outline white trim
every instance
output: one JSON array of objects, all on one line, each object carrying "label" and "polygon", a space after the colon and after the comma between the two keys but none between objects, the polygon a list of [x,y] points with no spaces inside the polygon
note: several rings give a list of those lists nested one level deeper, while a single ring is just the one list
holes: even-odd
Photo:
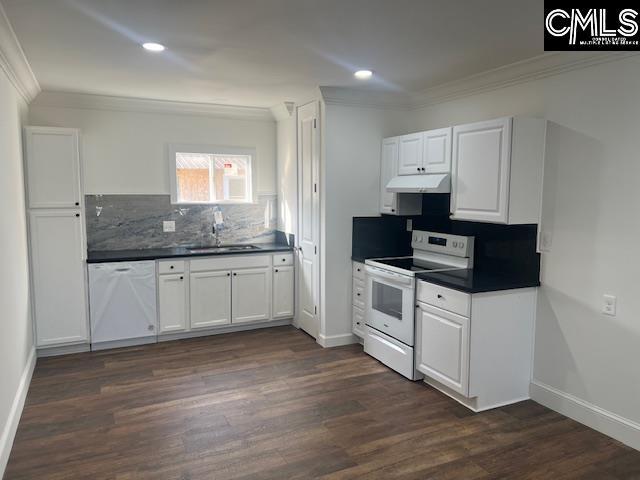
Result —
[{"label": "white trim", "polygon": [[6,423],[3,427],[0,437],[0,478],[2,478],[8,462],[11,450],[28,391],[31,380],[36,363],[36,351],[34,346],[29,355],[18,385]]},{"label": "white trim", "polygon": [[290,118],[294,114],[295,110],[295,106],[294,102],[282,102],[270,108],[270,111],[273,117],[277,121],[281,121]]},{"label": "white trim", "polygon": [[35,106],[119,111],[149,113],[195,115],[256,121],[276,122],[269,108],[189,102],[185,102],[165,100],[91,94],[56,91],[42,91],[34,103]]},{"label": "white trim", "polygon": [[328,348],[341,346],[360,343],[359,341],[359,337],[351,333],[335,335],[330,335],[328,336],[321,333],[318,334],[317,343],[324,348]]},{"label": "white trim", "polygon": [[292,318],[279,320],[263,321],[244,324],[231,324],[226,326],[200,330],[194,330],[187,332],[171,333],[158,335],[157,343],[177,340],[209,336],[244,331],[283,326],[287,326],[292,324]]},{"label": "white trim", "polygon": [[513,63],[429,88],[414,94],[407,94],[387,91],[361,90],[345,87],[320,87],[323,100],[326,104],[410,110],[416,109],[472,95],[491,91],[596,65],[640,55],[638,52],[548,52],[548,53]]},{"label": "white trim", "polygon": [[134,338],[130,339],[118,340],[94,343],[91,344],[91,351],[98,351],[110,349],[123,348],[133,346],[145,345],[149,344],[153,344],[157,343],[157,338],[154,334],[153,336]]},{"label": "white trim", "polygon": [[87,352],[91,351],[90,345],[87,340],[86,342],[78,344],[63,346],[55,347],[43,347],[37,349],[37,356],[38,358],[55,356]]},{"label": "white trim", "polygon": [[640,450],[640,424],[597,406],[579,398],[538,381],[531,381],[530,390],[531,398],[535,401],[572,419],[613,438],[635,449]]}]

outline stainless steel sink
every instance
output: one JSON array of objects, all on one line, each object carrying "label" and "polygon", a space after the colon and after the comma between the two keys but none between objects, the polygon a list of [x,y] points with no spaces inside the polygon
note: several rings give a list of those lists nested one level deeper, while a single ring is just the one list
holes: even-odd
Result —
[{"label": "stainless steel sink", "polygon": [[223,245],[218,247],[215,246],[207,247],[189,248],[188,251],[194,254],[215,253],[232,252],[239,252],[244,251],[259,250],[259,247],[252,245]]}]

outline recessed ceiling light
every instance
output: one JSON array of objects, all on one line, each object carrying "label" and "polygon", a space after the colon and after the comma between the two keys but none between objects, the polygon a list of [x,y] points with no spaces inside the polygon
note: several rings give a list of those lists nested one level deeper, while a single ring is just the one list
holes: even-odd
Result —
[{"label": "recessed ceiling light", "polygon": [[354,76],[358,79],[362,80],[366,80],[370,78],[373,74],[374,73],[370,70],[359,70],[354,73]]},{"label": "recessed ceiling light", "polygon": [[143,48],[149,51],[156,52],[161,52],[165,50],[164,46],[158,43],[151,42],[147,42],[147,43],[142,44]]}]

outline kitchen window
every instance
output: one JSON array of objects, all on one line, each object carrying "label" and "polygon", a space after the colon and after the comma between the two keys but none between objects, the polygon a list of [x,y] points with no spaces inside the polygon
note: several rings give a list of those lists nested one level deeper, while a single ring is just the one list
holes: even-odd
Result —
[{"label": "kitchen window", "polygon": [[173,204],[185,204],[252,203],[254,199],[254,177],[252,169],[255,156],[255,149],[250,149],[196,145],[171,145],[169,149],[169,156],[171,187],[171,199]]}]

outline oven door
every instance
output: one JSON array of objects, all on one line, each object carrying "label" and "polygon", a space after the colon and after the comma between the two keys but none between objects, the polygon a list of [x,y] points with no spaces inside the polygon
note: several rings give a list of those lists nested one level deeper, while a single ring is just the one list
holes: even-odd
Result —
[{"label": "oven door", "polygon": [[367,309],[366,324],[410,346],[414,346],[414,278],[383,270],[376,267],[366,266],[367,276]]}]

